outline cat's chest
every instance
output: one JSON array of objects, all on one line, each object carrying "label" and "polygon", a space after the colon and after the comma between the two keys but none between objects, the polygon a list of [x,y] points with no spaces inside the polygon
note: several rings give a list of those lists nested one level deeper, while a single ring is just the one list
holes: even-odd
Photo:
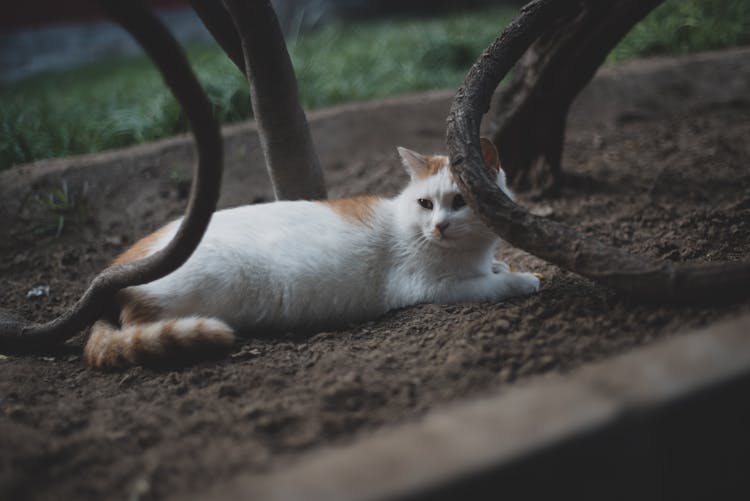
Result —
[{"label": "cat's chest", "polygon": [[405,304],[428,301],[445,288],[449,288],[462,281],[487,273],[491,266],[492,252],[488,250],[479,252],[444,252],[438,249],[431,252],[413,252],[394,257],[392,264],[387,273],[385,281],[389,297]]},{"label": "cat's chest", "polygon": [[397,307],[423,301],[428,294],[444,280],[455,274],[455,270],[451,271],[441,266],[435,266],[435,263],[430,262],[428,257],[417,255],[398,255],[393,257],[388,267],[383,269],[386,296],[391,303],[391,307]]}]

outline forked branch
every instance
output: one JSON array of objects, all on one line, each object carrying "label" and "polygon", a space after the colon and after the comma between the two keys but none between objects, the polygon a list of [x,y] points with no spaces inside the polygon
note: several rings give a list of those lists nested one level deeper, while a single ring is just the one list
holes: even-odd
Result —
[{"label": "forked branch", "polygon": [[65,341],[98,319],[117,291],[123,288],[152,281],[171,273],[184,263],[198,245],[209,222],[219,196],[223,157],[219,127],[213,115],[211,106],[177,43],[160,21],[139,1],[100,0],[108,13],[138,41],[159,69],[166,83],[184,110],[196,140],[197,158],[191,192],[185,216],[173,240],[162,250],[144,259],[108,268],[98,275],[77,303],[57,319],[45,324],[35,324],[12,317],[8,314],[0,314],[0,352],[38,350]]},{"label": "forked branch", "polygon": [[517,64],[511,81],[497,93],[497,114],[492,118],[493,140],[498,147],[505,172],[515,188],[534,190],[537,194],[553,192],[560,188],[563,177],[561,162],[568,111],[573,100],[587,84],[610,52],[638,21],[660,4],[664,0],[580,0],[577,10],[547,29],[530,47]]},{"label": "forked branch", "polygon": [[453,174],[468,203],[495,232],[510,243],[545,260],[601,283],[638,300],[661,303],[701,303],[750,296],[750,262],[736,262],[697,264],[677,264],[630,254],[618,248],[606,245],[563,224],[533,215],[513,202],[493,183],[483,167],[479,138],[479,126],[483,115],[488,110],[492,94],[501,80],[529,46],[561,16],[570,14],[576,7],[576,0],[535,0],[525,6],[519,15],[485,51],[472,67],[452,103],[447,126],[447,145]]}]

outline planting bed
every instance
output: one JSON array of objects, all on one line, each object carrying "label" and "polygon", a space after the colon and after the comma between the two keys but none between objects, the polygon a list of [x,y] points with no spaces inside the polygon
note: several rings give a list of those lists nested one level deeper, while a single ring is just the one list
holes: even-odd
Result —
[{"label": "planting bed", "polygon": [[[229,357],[177,370],[159,371],[137,368],[111,374],[86,369],[79,357],[84,335],[45,355],[0,358],[0,498],[9,499],[157,499],[236,494],[218,489],[250,475],[272,496],[274,479],[287,483],[284,473],[316,462],[315,455],[382,436],[408,422],[415,430],[470,401],[490,400],[544,373],[564,380],[571,371],[655,341],[706,326],[750,313],[749,301],[700,307],[644,306],[506,245],[499,254],[514,267],[545,275],[540,294],[497,304],[421,305],[390,313],[380,319],[334,332],[244,339]],[[557,198],[537,201],[519,197],[522,204],[630,251],[676,261],[747,260],[750,249],[750,50],[736,50],[684,58],[637,61],[604,70],[575,104],[563,164],[576,177]],[[26,165],[0,174],[0,305],[37,320],[50,319],[74,302],[90,279],[129,243],[182,213],[189,181],[192,152],[188,137],[181,137],[126,150]],[[407,181],[394,150],[398,144],[427,153],[442,151],[450,91],[372,102],[312,113],[311,123],[332,196],[395,192]],[[226,128],[227,162],[221,206],[269,200],[270,192],[252,123]],[[28,299],[27,292],[35,286],[50,286],[48,295]],[[391,475],[374,470],[362,489]],[[565,400],[553,409],[564,414]],[[372,492],[375,497],[398,491]]]}]

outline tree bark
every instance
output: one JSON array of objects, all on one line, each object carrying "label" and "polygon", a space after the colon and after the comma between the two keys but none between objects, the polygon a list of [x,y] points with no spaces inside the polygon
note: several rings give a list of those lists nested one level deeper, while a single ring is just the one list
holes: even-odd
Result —
[{"label": "tree bark", "polygon": [[236,30],[234,22],[229,14],[223,4],[215,0],[190,0],[190,4],[218,44],[244,76],[246,72],[244,57],[241,40]]},{"label": "tree bark", "polygon": [[158,19],[139,1],[102,0],[101,3],[112,17],[136,38],[159,69],[165,81],[184,110],[196,140],[197,158],[191,192],[185,216],[174,238],[164,249],[144,259],[108,268],[97,276],[77,303],[57,319],[44,324],[34,324],[18,318],[6,311],[0,312],[0,352],[38,350],[63,342],[87,327],[100,317],[118,290],[158,279],[174,271],[187,260],[199,243],[207,227],[218,200],[223,162],[222,146],[219,127],[213,115],[211,106],[176,41]]},{"label": "tree bark", "polygon": [[276,198],[292,200],[299,199],[325,199],[327,195],[324,180],[305,115],[299,103],[296,78],[277,18],[269,0],[224,0],[224,4],[234,23],[242,45],[247,78],[250,86],[252,107],[258,126],[261,145]]},{"label": "tree bark", "polygon": [[635,25],[664,0],[579,0],[577,8],[555,22],[524,54],[510,83],[498,93],[498,111],[492,122],[493,140],[498,148],[502,164],[511,183],[517,190],[532,190],[541,193],[554,192],[560,185],[563,175],[561,163],[567,116],[571,103],[590,80],[613,48]]},{"label": "tree bark", "polygon": [[679,264],[637,256],[604,244],[560,223],[533,215],[509,199],[492,181],[484,168],[479,140],[479,127],[482,116],[488,110],[492,93],[511,67],[538,37],[575,11],[576,2],[571,0],[534,0],[524,7],[520,14],[486,50],[472,67],[452,103],[448,119],[447,143],[452,173],[469,205],[498,235],[512,244],[543,259],[601,283],[636,300],[659,303],[707,303],[750,296],[750,262],[739,262],[696,264]]}]

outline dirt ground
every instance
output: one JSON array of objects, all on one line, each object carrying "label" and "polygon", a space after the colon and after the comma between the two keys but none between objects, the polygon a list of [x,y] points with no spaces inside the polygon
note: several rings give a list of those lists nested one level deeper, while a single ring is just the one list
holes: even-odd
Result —
[{"label": "dirt ground", "polygon": [[[546,277],[539,295],[495,304],[421,305],[390,313],[380,319],[337,332],[245,339],[228,358],[170,371],[135,368],[123,372],[103,373],[90,370],[81,363],[82,334],[59,350],[39,356],[0,358],[0,499],[163,499],[202,491],[242,473],[277,470],[316,448],[353,441],[379,428],[415,419],[450,401],[487,394],[534,375],[566,371],[665,336],[750,311],[750,301],[704,307],[646,307],[506,245],[499,256],[517,268],[540,272]],[[533,201],[520,196],[520,201],[535,211],[571,225],[629,251],[679,262],[737,260],[750,255],[750,101],[740,98],[705,106],[676,106],[653,113],[620,112],[610,128],[572,127],[566,145],[565,166],[577,178],[555,199]],[[4,233],[0,245],[0,305],[37,320],[48,319],[73,303],[93,275],[135,238],[181,212],[187,184],[180,178],[171,183],[159,181],[155,198],[137,201],[140,218],[128,220],[128,205],[106,213],[91,204],[84,190],[69,197],[61,236],[54,236],[59,220],[46,201],[29,196],[15,215],[3,216]],[[362,143],[348,143],[350,161],[328,166],[328,179],[333,195],[370,191],[391,194],[406,180],[391,149],[361,156]],[[421,141],[441,145],[443,122],[433,124],[403,145],[421,148]],[[36,285],[49,285],[50,294],[35,299],[25,296]],[[246,190],[249,199],[267,198],[267,187]],[[155,184],[147,176],[135,182]]]}]

